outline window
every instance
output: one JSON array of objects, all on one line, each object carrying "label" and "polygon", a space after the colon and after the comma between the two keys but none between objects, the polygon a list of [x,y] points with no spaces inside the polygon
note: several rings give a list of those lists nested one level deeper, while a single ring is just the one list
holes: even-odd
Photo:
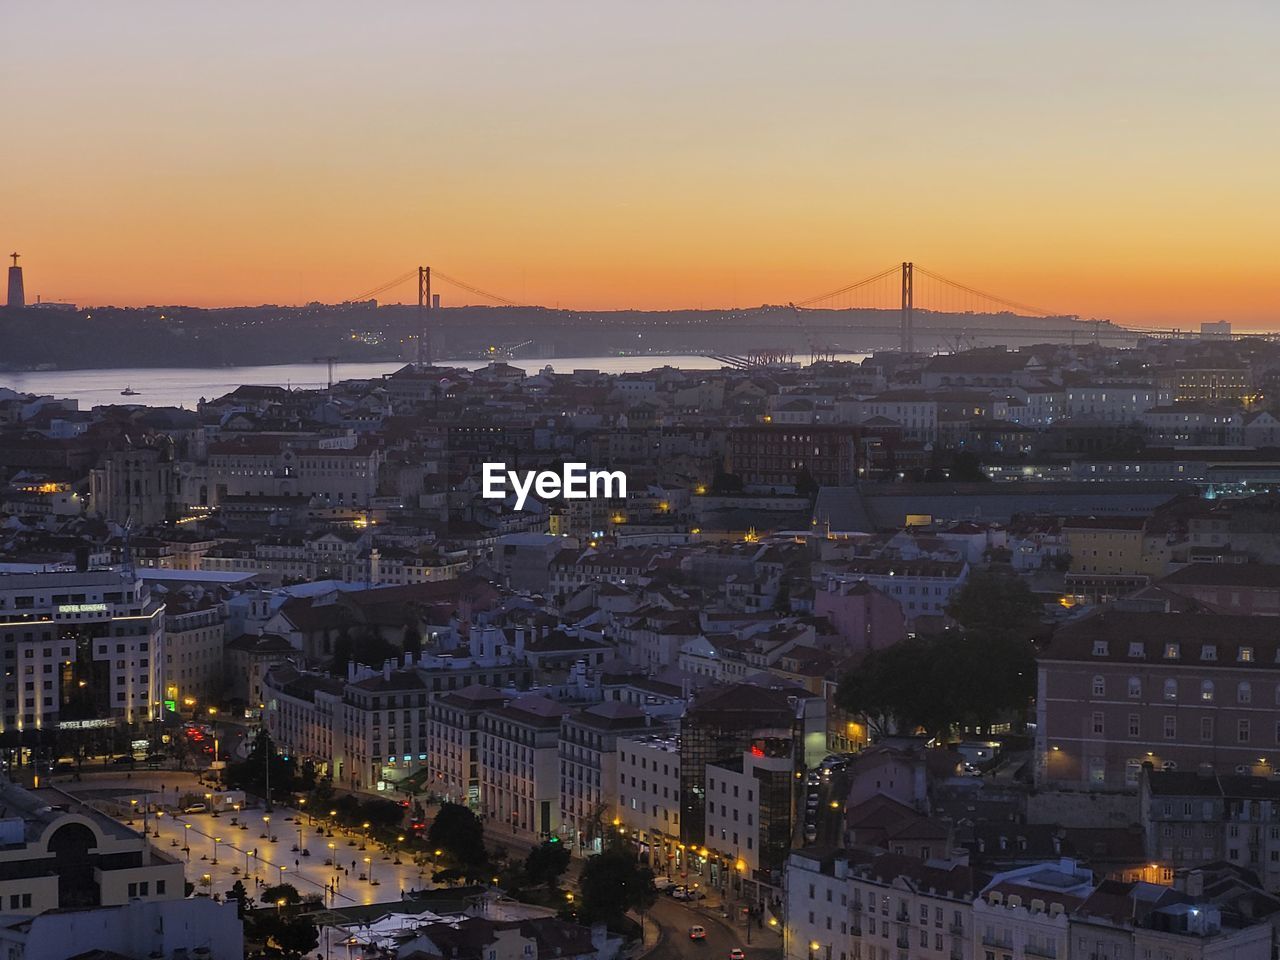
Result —
[{"label": "window", "polygon": [[1138,714],[1130,714],[1128,717],[1128,733],[1130,737],[1136,738],[1140,736],[1140,719]]},{"label": "window", "polygon": [[1134,658],[1140,658],[1144,657],[1145,653],[1144,643],[1140,642],[1130,642],[1128,653],[1129,657]]},{"label": "window", "polygon": [[1180,655],[1180,645],[1176,643],[1168,643],[1164,645],[1164,659],[1178,659]]},{"label": "window", "polygon": [[1237,739],[1238,743],[1248,743],[1250,739],[1250,721],[1246,719],[1238,720]]},{"label": "window", "polygon": [[1213,701],[1214,697],[1214,683],[1210,680],[1203,680],[1201,686],[1201,697],[1202,701],[1209,702]]},{"label": "window", "polygon": [[1132,676],[1128,678],[1128,696],[1131,698],[1137,698],[1141,696],[1141,682],[1140,677]]},{"label": "window", "polygon": [[1253,647],[1247,646],[1243,646],[1238,649],[1238,660],[1241,662],[1253,662],[1254,658],[1254,651]]},{"label": "window", "polygon": [[1092,692],[1094,697],[1100,697],[1105,695],[1105,679],[1101,676],[1094,676],[1092,683]]},{"label": "window", "polygon": [[1171,740],[1176,739],[1176,715],[1165,715],[1163,719],[1163,735],[1166,740]]},{"label": "window", "polygon": [[1126,760],[1126,771],[1125,775],[1126,785],[1132,786],[1138,784],[1142,765],[1141,760],[1135,759]]},{"label": "window", "polygon": [[1200,723],[1200,739],[1203,741],[1212,741],[1214,737],[1213,728],[1213,718],[1209,717],[1202,717]]},{"label": "window", "polygon": [[1202,645],[1201,658],[1204,661],[1216,661],[1217,657],[1217,649],[1215,645],[1207,644]]},{"label": "window", "polygon": [[1251,687],[1250,683],[1246,681],[1238,684],[1237,691],[1237,699],[1239,704],[1247,704],[1251,703]]},{"label": "window", "polygon": [[[1177,681],[1173,679],[1167,679],[1164,683],[1163,694],[1165,700],[1172,701],[1177,700]],[[1277,686],[1277,692],[1278,704],[1280,704],[1280,686]]]},{"label": "window", "polygon": [[1104,714],[1101,712],[1094,712],[1092,716],[1092,732],[1096,735],[1100,735],[1104,734]]},{"label": "window", "polygon": [[1109,648],[1108,641],[1102,640],[1095,640],[1093,644],[1093,656],[1107,656]]}]

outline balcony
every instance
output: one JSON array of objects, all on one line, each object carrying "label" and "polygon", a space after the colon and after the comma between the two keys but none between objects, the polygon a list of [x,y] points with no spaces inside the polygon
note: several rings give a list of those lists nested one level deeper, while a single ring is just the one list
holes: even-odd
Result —
[{"label": "balcony", "polygon": [[908,934],[904,933],[899,933],[897,940],[897,946],[901,949],[910,949],[910,938]]},{"label": "balcony", "polygon": [[1039,945],[1041,944],[1028,943],[1024,949],[1026,955],[1044,958],[1047,960],[1056,960],[1056,945],[1051,944]]},{"label": "balcony", "polygon": [[965,932],[964,924],[960,923],[954,923],[949,925],[948,929],[951,934],[958,936],[964,936]]},{"label": "balcony", "polygon": [[984,935],[981,942],[984,946],[1007,950],[1012,950],[1013,946],[1011,938],[997,935]]}]

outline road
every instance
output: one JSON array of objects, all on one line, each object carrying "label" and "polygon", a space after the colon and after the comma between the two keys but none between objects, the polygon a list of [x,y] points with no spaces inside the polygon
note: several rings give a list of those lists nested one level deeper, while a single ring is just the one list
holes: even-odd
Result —
[{"label": "road", "polygon": [[[661,942],[646,955],[655,960],[728,960],[730,951],[741,947],[749,960],[775,960],[781,953],[781,940],[777,933],[769,929],[751,928],[751,945],[746,944],[746,926],[740,918],[733,922],[722,916],[719,907],[692,907],[661,893],[648,914],[649,920],[658,924],[663,934]],[[689,939],[689,928],[696,924],[705,927],[707,935],[701,942]]]}]

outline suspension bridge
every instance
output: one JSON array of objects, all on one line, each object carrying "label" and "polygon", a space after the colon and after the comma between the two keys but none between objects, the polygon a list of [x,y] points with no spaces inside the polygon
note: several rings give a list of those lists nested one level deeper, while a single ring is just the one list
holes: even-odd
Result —
[{"label": "suspension bridge", "polygon": [[[1171,338],[1191,336],[1187,330],[1123,326],[1104,320],[1081,320],[1077,315],[1049,309],[984,291],[907,260],[827,292],[771,306],[721,311],[726,321],[784,324],[805,341],[811,362],[833,358],[837,353],[850,351],[838,343],[852,332],[866,337],[895,338],[902,353],[914,353],[922,333],[934,350],[940,345],[957,351],[984,341],[1032,341],[1132,343],[1143,337]],[[419,332],[418,361],[429,361],[427,334],[441,298],[432,292],[433,281],[442,283],[485,306],[547,308],[500,295],[430,267],[417,267],[349,299],[351,303],[371,300],[406,286],[416,278]],[[735,367],[793,361],[795,348],[780,347],[738,354],[709,352],[705,355]]]}]

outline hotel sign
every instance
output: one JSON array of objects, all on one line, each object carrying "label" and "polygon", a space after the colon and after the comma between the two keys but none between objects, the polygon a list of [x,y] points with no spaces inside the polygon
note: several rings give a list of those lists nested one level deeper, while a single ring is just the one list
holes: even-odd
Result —
[{"label": "hotel sign", "polygon": [[105,603],[87,603],[83,604],[73,604],[59,605],[57,609],[58,615],[93,613],[104,613],[108,612],[108,605]]},{"label": "hotel sign", "polygon": [[96,729],[114,727],[117,725],[117,720],[110,718],[103,718],[101,719],[73,720],[63,721],[58,724],[58,729],[63,730]]}]

